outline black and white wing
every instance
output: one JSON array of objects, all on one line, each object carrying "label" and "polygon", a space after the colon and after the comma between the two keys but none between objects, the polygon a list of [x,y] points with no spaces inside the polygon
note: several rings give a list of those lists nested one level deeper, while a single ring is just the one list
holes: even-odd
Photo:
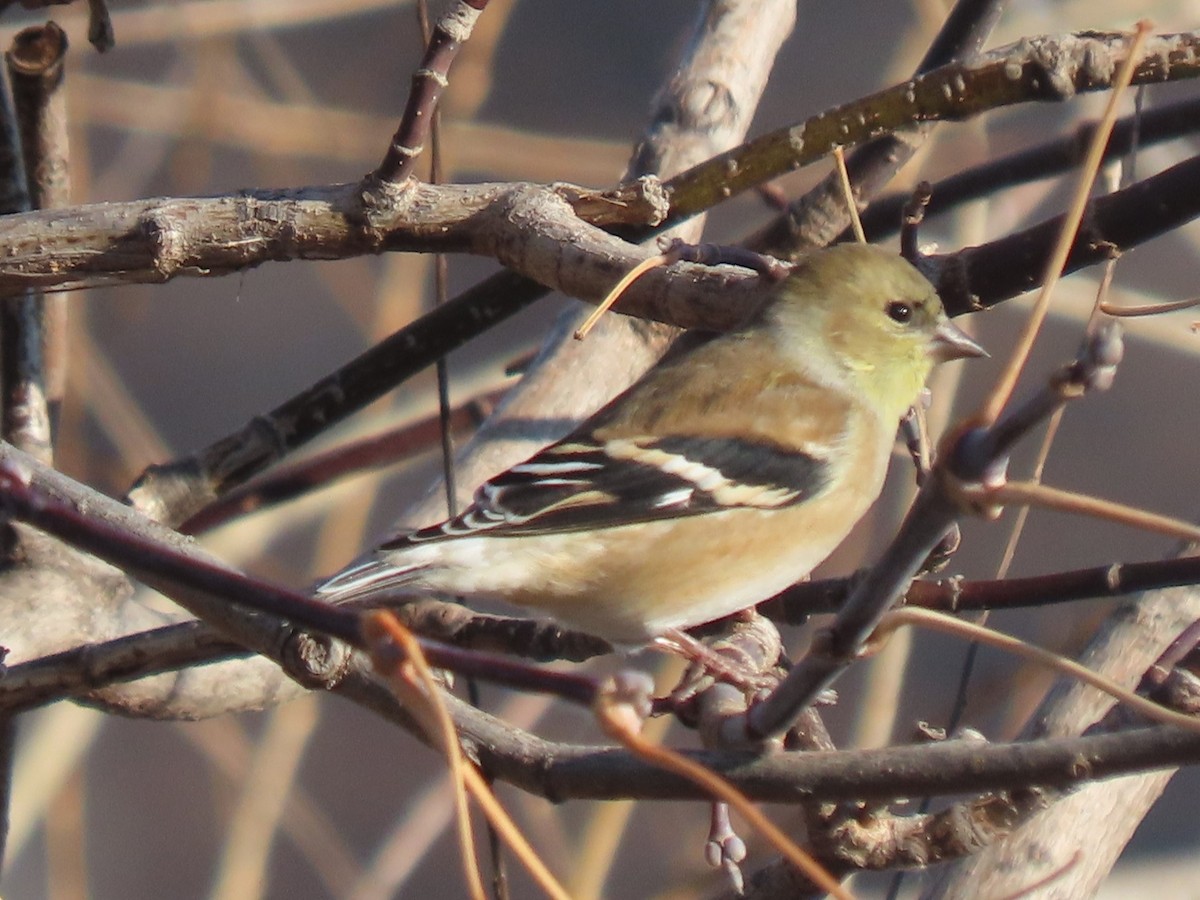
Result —
[{"label": "black and white wing", "polygon": [[445,523],[420,530],[381,547],[384,552],[411,545],[466,536],[509,537],[577,531],[695,515],[736,508],[780,509],[800,502],[821,491],[829,481],[829,465],[825,456],[784,447],[756,437],[672,435],[663,437],[568,438],[488,481],[480,488],[471,507]]}]

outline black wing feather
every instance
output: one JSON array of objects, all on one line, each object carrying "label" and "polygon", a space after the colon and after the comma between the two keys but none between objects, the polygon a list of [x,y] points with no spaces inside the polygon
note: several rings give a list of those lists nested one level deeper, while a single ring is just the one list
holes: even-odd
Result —
[{"label": "black wing feather", "polygon": [[456,518],[396,540],[382,549],[394,549],[408,544],[478,534],[500,537],[576,531],[696,515],[740,507],[775,509],[792,505],[819,493],[829,481],[829,464],[824,458],[759,439],[728,437],[674,435],[660,438],[633,438],[594,443],[571,439],[552,446],[482,485],[471,507]]}]

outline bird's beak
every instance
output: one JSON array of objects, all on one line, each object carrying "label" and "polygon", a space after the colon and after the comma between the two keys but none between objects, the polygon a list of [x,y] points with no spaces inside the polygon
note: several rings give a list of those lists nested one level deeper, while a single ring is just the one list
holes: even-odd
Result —
[{"label": "bird's beak", "polygon": [[988,357],[987,351],[948,318],[938,324],[934,331],[930,351],[931,356],[939,363],[970,357]]}]

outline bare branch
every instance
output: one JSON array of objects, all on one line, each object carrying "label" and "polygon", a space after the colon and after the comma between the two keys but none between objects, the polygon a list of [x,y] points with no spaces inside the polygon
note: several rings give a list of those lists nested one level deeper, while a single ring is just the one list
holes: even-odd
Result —
[{"label": "bare branch", "polygon": [[[793,259],[805,250],[826,245],[846,226],[845,206],[841,203],[841,190],[828,175],[822,182],[787,207],[783,215],[748,240],[749,245],[766,253]],[[1003,0],[958,0],[914,73],[918,77],[935,69],[955,63],[973,63],[1007,5]],[[846,162],[846,182],[852,185],[851,193],[856,204],[866,204],[911,158],[924,141],[930,128],[926,124],[876,139],[858,147]]]},{"label": "bare branch", "polygon": [[399,184],[409,178],[416,160],[429,136],[438,102],[448,83],[449,70],[462,44],[468,39],[478,17],[486,7],[488,0],[456,0],[434,27],[423,60],[413,75],[412,85],[404,114],[383,160],[373,174],[373,179],[390,184]]},{"label": "bare branch", "polygon": [[[926,216],[935,216],[971,201],[995,194],[1001,190],[1068,172],[1080,164],[1096,125],[1095,121],[1078,125],[1072,134],[1009,154],[995,157],[982,164],[933,183]],[[1103,154],[1106,162],[1126,156],[1133,147],[1135,136],[1139,147],[1146,147],[1195,133],[1200,127],[1200,99],[1189,99],[1147,110],[1118,120]],[[910,193],[897,193],[877,198],[862,214],[863,227],[870,241],[880,240],[896,232],[901,226],[903,210],[910,201]]]}]

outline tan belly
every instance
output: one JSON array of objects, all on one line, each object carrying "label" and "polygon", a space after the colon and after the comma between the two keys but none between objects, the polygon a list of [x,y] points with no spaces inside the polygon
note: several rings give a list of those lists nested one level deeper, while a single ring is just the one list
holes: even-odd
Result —
[{"label": "tan belly", "polygon": [[[580,534],[489,539],[489,593],[514,604],[542,610],[566,624],[623,644],[641,644],[671,628],[691,627],[742,610],[767,598],[809,574],[842,541],[857,516],[827,516],[832,497],[762,516],[758,511],[737,510],[600,532],[601,541],[580,541]],[[512,563],[518,556],[537,564],[529,568]],[[829,520],[848,523],[846,528],[829,531]],[[536,582],[522,576],[532,569],[540,574]],[[819,531],[813,523],[826,523]]]}]

